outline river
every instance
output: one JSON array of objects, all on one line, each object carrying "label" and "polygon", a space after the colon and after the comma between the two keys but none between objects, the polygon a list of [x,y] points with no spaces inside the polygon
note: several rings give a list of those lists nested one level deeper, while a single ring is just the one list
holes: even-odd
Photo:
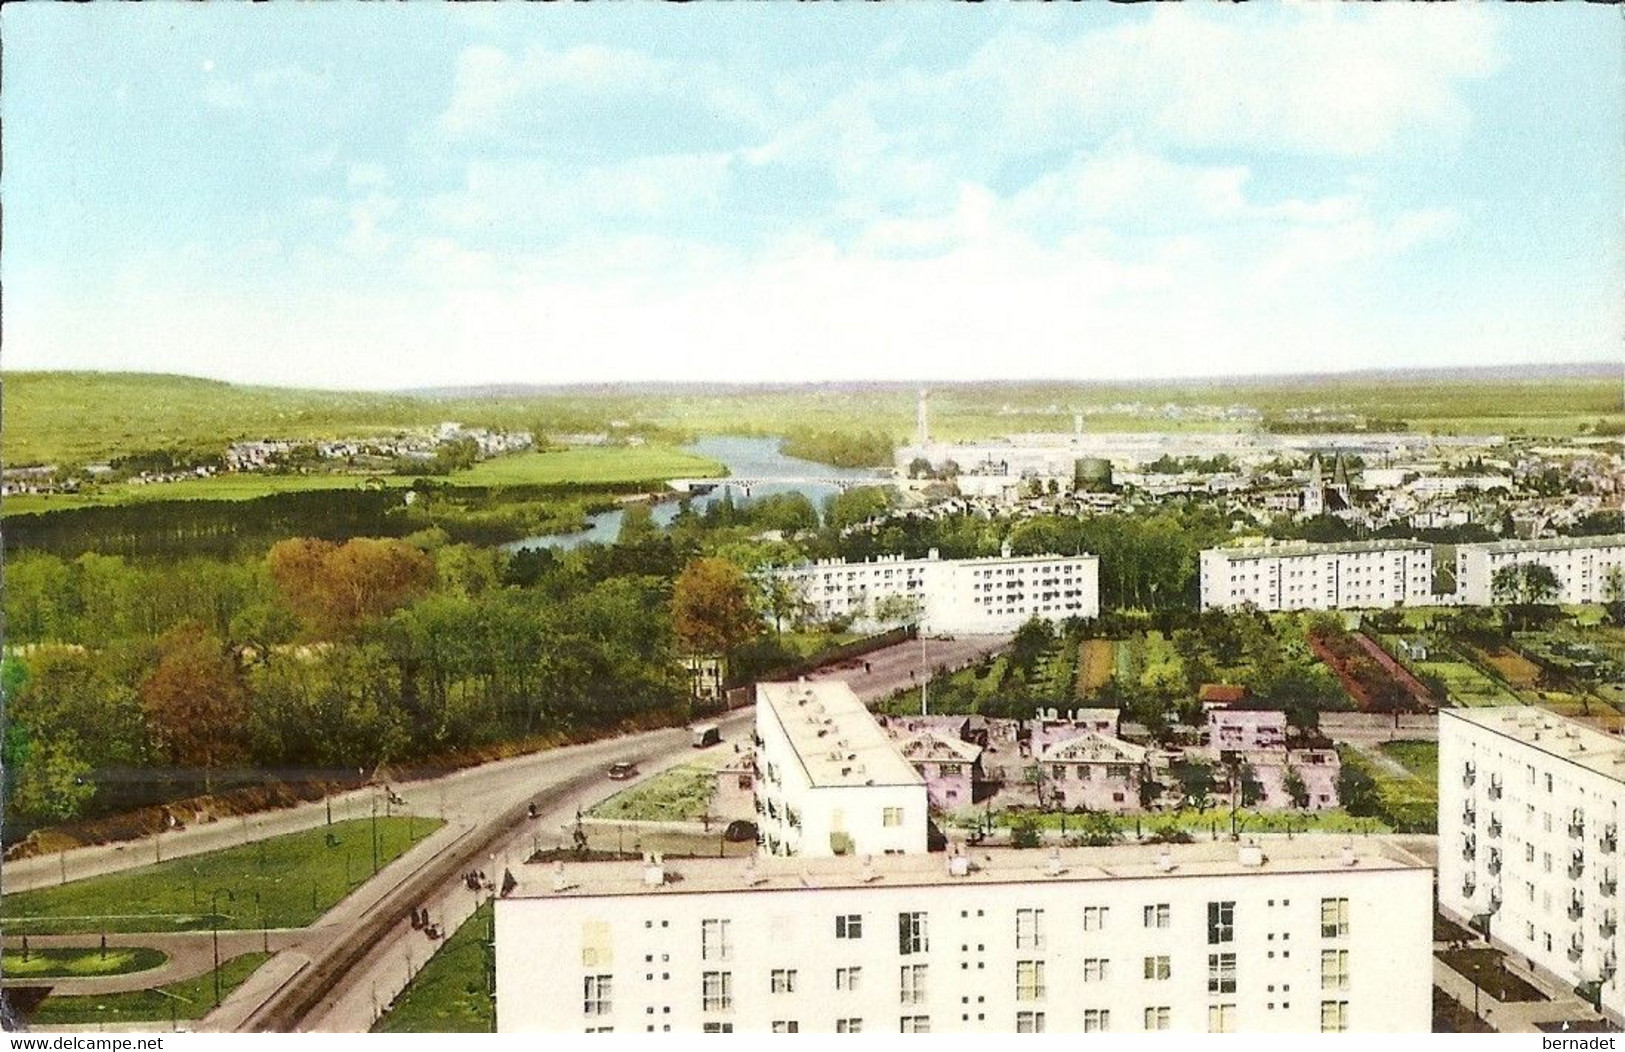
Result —
[{"label": "river", "polygon": [[[775,477],[792,478],[812,477],[869,480],[877,478],[873,469],[845,469],[788,456],[779,451],[780,439],[724,436],[703,438],[684,449],[723,464],[731,476],[745,478]],[[572,549],[586,543],[613,544],[620,533],[623,511],[618,509],[589,516],[586,530],[529,537],[503,546],[509,550],[536,548]],[[720,480],[716,490],[689,498],[693,507],[702,509],[729,491],[736,501],[778,493],[801,492],[820,508],[827,497],[839,491],[839,487],[825,484],[766,484],[753,487],[748,497],[737,487]],[[667,500],[653,506],[654,524],[663,528],[673,520],[680,509],[680,500]]]}]

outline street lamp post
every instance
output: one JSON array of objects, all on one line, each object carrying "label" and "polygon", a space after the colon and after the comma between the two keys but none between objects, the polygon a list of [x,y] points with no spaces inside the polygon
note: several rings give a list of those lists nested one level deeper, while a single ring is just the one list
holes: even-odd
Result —
[{"label": "street lamp post", "polygon": [[217,1008],[222,998],[220,967],[219,930],[219,916],[217,910],[218,898],[223,891],[229,903],[234,901],[234,894],[230,889],[217,888],[211,893],[210,904],[210,914],[212,935],[214,1002]]},{"label": "street lamp post", "polygon": [[268,953],[268,929],[266,925],[260,890],[254,890],[253,895],[256,912],[262,932],[262,952]]}]

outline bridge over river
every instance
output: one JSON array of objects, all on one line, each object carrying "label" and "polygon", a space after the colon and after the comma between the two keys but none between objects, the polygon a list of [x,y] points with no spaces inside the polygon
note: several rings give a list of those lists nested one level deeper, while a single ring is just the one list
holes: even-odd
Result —
[{"label": "bridge over river", "polygon": [[714,478],[671,479],[668,484],[674,491],[696,494],[708,493],[720,488],[728,487],[742,492],[744,496],[749,496],[753,488],[764,486],[778,486],[787,488],[828,487],[844,490],[856,486],[887,484],[884,477],[858,477],[810,476],[733,476]]}]

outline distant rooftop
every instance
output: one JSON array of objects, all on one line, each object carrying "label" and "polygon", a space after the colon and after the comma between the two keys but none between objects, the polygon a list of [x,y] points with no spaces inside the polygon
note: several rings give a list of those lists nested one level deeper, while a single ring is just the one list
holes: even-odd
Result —
[{"label": "distant rooftop", "polygon": [[1536,540],[1509,540],[1459,545],[1457,550],[1468,549],[1481,550],[1492,553],[1548,551],[1625,546],[1625,534],[1551,538]]},{"label": "distant rooftop", "polygon": [[978,848],[967,851],[968,873],[952,875],[949,853],[830,857],[774,857],[682,859],[666,861],[661,884],[646,883],[644,862],[601,862],[523,867],[513,898],[537,898],[656,895],[780,890],[1066,882],[1074,883],[1145,878],[1214,877],[1258,873],[1277,875],[1347,872],[1426,870],[1427,864],[1382,839],[1306,836],[1293,839],[1267,839],[1249,861],[1247,847],[1221,841],[1182,845],[1120,845],[1103,848],[1036,849]]},{"label": "distant rooftop", "polygon": [[758,683],[757,706],[765,706],[779,722],[815,788],[875,785],[923,785],[923,780],[844,680],[819,680],[790,683]]},{"label": "distant rooftop", "polygon": [[1373,551],[1430,550],[1431,546],[1424,541],[1397,539],[1324,543],[1295,542],[1227,548],[1209,549],[1218,552],[1228,558],[1258,558],[1287,557],[1307,555],[1364,553]]},{"label": "distant rooftop", "polygon": [[1625,782],[1625,740],[1585,724],[1533,706],[1508,706],[1470,709],[1441,709],[1440,715],[1477,725],[1544,752],[1570,761],[1616,781]]},{"label": "distant rooftop", "polygon": [[924,558],[908,558],[902,555],[884,555],[859,561],[842,558],[831,558],[802,562],[778,569],[799,569],[823,567],[866,566],[876,565],[895,566],[926,564],[959,565],[994,564],[1029,564],[1060,560],[1065,561],[1094,560],[1098,557],[1090,553],[1063,555],[1054,553],[1024,556],[1002,555],[952,559],[943,559],[935,548]]}]

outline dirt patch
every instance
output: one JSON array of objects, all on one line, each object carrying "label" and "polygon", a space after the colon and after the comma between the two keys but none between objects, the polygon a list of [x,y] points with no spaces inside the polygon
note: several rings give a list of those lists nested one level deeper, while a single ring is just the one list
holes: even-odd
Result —
[{"label": "dirt patch", "polygon": [[1436,956],[1448,966],[1499,1002],[1530,1002],[1549,1001],[1548,997],[1530,984],[1504,967],[1502,953],[1491,949],[1458,949],[1437,952]]},{"label": "dirt patch", "polygon": [[1491,1033],[1496,1031],[1484,1021],[1473,1014],[1471,1010],[1460,1005],[1441,990],[1435,987],[1432,994],[1432,1032],[1437,1033]]}]

